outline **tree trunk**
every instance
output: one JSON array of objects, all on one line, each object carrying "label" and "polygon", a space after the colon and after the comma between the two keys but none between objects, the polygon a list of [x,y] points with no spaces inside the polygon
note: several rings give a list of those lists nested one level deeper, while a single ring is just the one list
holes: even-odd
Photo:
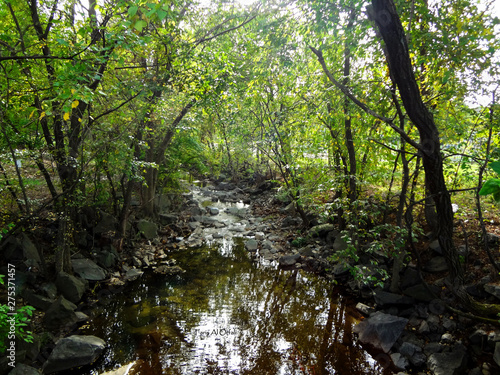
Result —
[{"label": "tree trunk", "polygon": [[464,270],[460,262],[458,254],[453,242],[453,215],[450,195],[447,189],[444,177],[442,156],[440,150],[440,139],[438,130],[431,113],[425,105],[415,78],[410,58],[406,36],[394,4],[392,0],[372,0],[373,9],[371,14],[385,43],[386,54],[391,77],[397,86],[405,109],[409,117],[418,129],[420,137],[420,148],[425,175],[426,185],[435,203],[438,216],[437,236],[448,266],[452,282],[455,287],[461,287],[464,282]]}]

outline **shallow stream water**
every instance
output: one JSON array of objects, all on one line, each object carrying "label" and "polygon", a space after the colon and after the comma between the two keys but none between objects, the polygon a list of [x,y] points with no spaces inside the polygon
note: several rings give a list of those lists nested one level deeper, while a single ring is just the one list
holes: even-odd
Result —
[{"label": "shallow stream water", "polygon": [[186,273],[168,276],[147,272],[139,279],[131,283],[96,311],[89,326],[81,330],[82,334],[95,335],[105,340],[109,346],[104,355],[94,366],[91,373],[96,375],[119,369],[119,374],[155,375],[160,374],[343,374],[347,375],[370,374],[393,374],[358,345],[352,330],[357,321],[356,314],[347,298],[342,296],[331,282],[300,270],[283,270],[252,258],[244,247],[242,239],[233,237],[208,246],[179,251],[169,254]]}]

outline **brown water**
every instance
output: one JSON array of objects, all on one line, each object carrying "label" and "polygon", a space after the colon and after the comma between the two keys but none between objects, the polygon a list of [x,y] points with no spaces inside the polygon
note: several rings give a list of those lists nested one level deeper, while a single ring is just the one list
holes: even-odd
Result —
[{"label": "brown water", "polygon": [[338,294],[331,282],[297,270],[285,271],[264,265],[251,259],[240,241],[226,241],[222,246],[186,250],[170,254],[186,272],[176,276],[164,276],[148,273],[111,298],[93,318],[89,328],[82,330],[81,334],[92,334],[104,339],[110,345],[104,356],[96,363],[91,373],[98,374],[125,366],[129,369],[129,374],[310,374],[392,374],[358,345],[351,329],[356,323],[355,314],[346,298]]}]

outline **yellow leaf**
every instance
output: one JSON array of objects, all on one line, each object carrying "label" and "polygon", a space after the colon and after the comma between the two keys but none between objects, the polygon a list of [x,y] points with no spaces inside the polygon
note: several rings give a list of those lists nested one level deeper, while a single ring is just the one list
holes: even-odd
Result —
[{"label": "yellow leaf", "polygon": [[44,116],[45,118],[45,112],[42,112],[40,115],[39,120],[41,120]]},{"label": "yellow leaf", "polygon": [[74,100],[71,105],[72,108],[76,108],[79,104],[79,101],[78,100]]},{"label": "yellow leaf", "polygon": [[71,89],[72,94],[75,95],[73,94],[77,91],[75,89]]},{"label": "yellow leaf", "polygon": [[79,120],[77,121],[82,122],[82,119],[80,118],[77,119]]},{"label": "yellow leaf", "polygon": [[70,115],[69,112],[66,112],[63,117],[63,118],[65,121],[69,120]]},{"label": "yellow leaf", "polygon": [[31,119],[36,111],[36,109],[34,109],[31,113],[29,117]]}]

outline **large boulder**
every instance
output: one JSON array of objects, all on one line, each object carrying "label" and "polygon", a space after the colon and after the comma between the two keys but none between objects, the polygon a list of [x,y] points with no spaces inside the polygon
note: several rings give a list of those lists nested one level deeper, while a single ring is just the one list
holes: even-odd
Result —
[{"label": "large boulder", "polygon": [[62,295],[46,310],[43,320],[44,326],[50,330],[59,328],[63,326],[71,325],[77,322],[78,318],[74,311],[78,307],[66,299]]},{"label": "large boulder", "polygon": [[71,263],[73,267],[74,272],[78,274],[81,278],[92,281],[101,281],[107,278],[106,272],[100,267],[90,259],[83,258],[81,259],[72,259]]},{"label": "large boulder", "polygon": [[354,332],[358,333],[360,342],[374,346],[376,348],[381,349],[387,353],[391,348],[400,336],[409,320],[407,319],[380,312],[376,312],[353,328]]},{"label": "large boulder", "polygon": [[85,336],[73,335],[59,340],[56,345],[56,346],[43,366],[43,372],[46,374],[67,370],[73,368],[92,364],[102,353],[106,346],[105,341],[95,336]]},{"label": "large boulder", "polygon": [[59,272],[58,276],[57,274],[56,285],[58,290],[65,298],[74,303],[77,303],[82,297],[86,289],[86,285],[84,281],[72,275],[68,274],[64,272]]}]

